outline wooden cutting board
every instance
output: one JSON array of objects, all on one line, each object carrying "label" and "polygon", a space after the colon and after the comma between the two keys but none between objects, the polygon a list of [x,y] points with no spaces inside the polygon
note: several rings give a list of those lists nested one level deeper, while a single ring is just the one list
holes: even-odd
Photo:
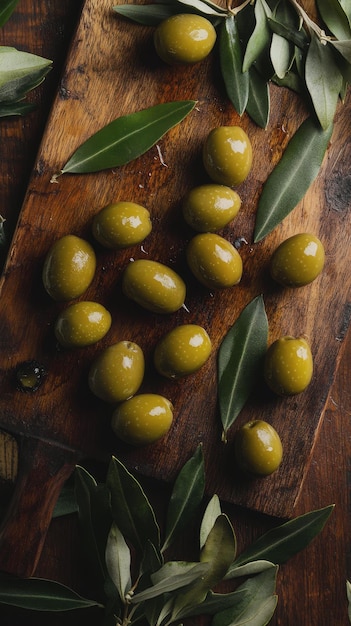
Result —
[{"label": "wooden cutting board", "polygon": [[[267,130],[260,129],[245,115],[240,119],[226,99],[215,53],[209,60],[190,68],[170,68],[159,62],[153,49],[151,29],[120,20],[112,10],[110,0],[86,0],[32,175],[1,282],[0,337],[0,427],[18,436],[21,442],[19,472],[15,494],[0,535],[0,569],[27,576],[34,571],[58,492],[77,462],[85,458],[106,460],[114,453],[132,469],[156,479],[171,480],[201,442],[205,453],[208,493],[216,492],[223,500],[282,518],[292,515],[304,481],[341,351],[350,315],[350,134],[350,101],[339,108],[332,140],[320,174],[299,206],[262,243],[251,243],[257,202],[265,180],[307,113],[296,95],[271,86],[271,118]],[[98,263],[95,279],[84,298],[100,301],[111,311],[113,322],[110,332],[98,345],[79,350],[58,349],[52,327],[63,305],[52,302],[40,282],[43,259],[52,242],[65,233],[73,233],[91,240],[91,217],[108,202],[128,199],[149,207],[154,229],[143,245],[117,254],[96,247]],[[185,247],[192,234],[183,221],[180,208],[186,190],[207,180],[201,162],[201,145],[213,126],[239,123],[251,137],[254,154],[253,168],[247,180],[238,189],[243,203],[238,219],[221,233],[232,242],[240,241],[245,274],[239,286],[213,294],[198,285],[188,272],[184,257]],[[221,427],[217,405],[216,376],[217,350],[223,338],[246,304],[259,294],[263,294],[269,322],[270,341],[283,334],[305,334],[310,340],[315,363],[314,379],[306,392],[291,399],[274,398],[259,389],[240,415],[225,446],[221,441]],[[111,409],[94,399],[87,386],[87,373],[93,357],[104,347],[123,338],[138,342],[145,352],[147,367],[143,390],[164,393],[175,405],[175,421],[170,433],[159,443],[135,450],[119,443],[110,430]],[[51,178],[85,139],[115,118],[163,102],[187,99],[197,100],[196,109],[145,155],[121,168],[88,175],[63,175],[55,185]],[[187,282],[186,308],[167,317],[145,312],[122,297],[120,275],[131,257],[162,261],[177,270]],[[165,381],[154,373],[151,356],[156,342],[168,329],[185,322],[203,324],[213,341],[213,356],[199,373],[179,382]],[[271,283],[267,273],[268,261],[278,242],[301,230],[313,232],[321,238],[326,248],[326,269],[314,284],[298,290],[284,290]],[[285,453],[281,469],[269,478],[245,481],[234,470],[232,440],[237,426],[250,418],[262,418],[272,423],[281,435]],[[20,362],[34,358],[48,370],[42,386],[33,394],[23,394],[15,388],[14,373]]]}]

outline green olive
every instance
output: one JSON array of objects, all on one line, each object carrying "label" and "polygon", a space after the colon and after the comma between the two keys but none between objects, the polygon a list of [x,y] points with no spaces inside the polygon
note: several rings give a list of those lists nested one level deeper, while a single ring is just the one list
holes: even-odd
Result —
[{"label": "green olive", "polygon": [[237,192],[225,185],[211,184],[206,184],[193,188],[187,195],[183,204],[183,215],[186,222],[195,230],[199,232],[215,232],[225,227],[237,214],[241,205],[241,200]]},{"label": "green olive", "polygon": [[219,235],[212,233],[201,233],[192,238],[189,243],[186,251],[187,261],[190,268],[197,280],[209,289],[227,288],[239,283],[241,279],[243,267],[241,258],[238,252],[231,243]]},{"label": "green olive", "polygon": [[312,379],[313,369],[313,360],[310,347],[307,341],[302,337],[298,337],[284,336],[274,341],[270,346],[267,351],[264,364],[264,377],[270,389],[279,395],[294,395],[300,393],[306,389]]},{"label": "green olive", "polygon": [[269,424],[262,420],[253,420],[243,425],[236,434],[234,445],[235,445],[235,457],[240,468],[246,472],[259,476],[266,476],[271,474],[277,470],[281,463],[283,454],[283,450],[281,440],[276,430]]},{"label": "green olive", "polygon": [[141,259],[134,261],[130,261],[123,273],[122,284],[122,288],[125,295],[147,310],[157,313],[171,313],[176,311],[184,305],[186,291],[186,287],[184,282],[176,272],[167,266],[159,262],[145,259]]},{"label": "green olive", "polygon": [[180,14],[174,15],[162,21],[155,31],[154,36],[154,43],[155,49],[159,57],[165,62],[171,65],[184,64],[193,64],[201,61],[209,55],[216,41],[216,31],[211,22],[202,16],[188,13],[190,14]]},{"label": "green olive", "polygon": [[203,148],[203,163],[208,175],[214,182],[231,187],[235,187],[244,181],[250,172],[252,164],[252,147],[248,136],[244,130],[237,126],[222,126],[212,129],[206,139]]},{"label": "green olive", "polygon": [[113,413],[112,418],[111,425],[114,432],[120,439],[126,443],[134,445],[143,445],[152,443],[158,440],[168,432],[172,424],[173,418],[173,405],[168,399],[158,394],[147,393],[136,395],[120,404]]},{"label": "green olive", "polygon": [[104,306],[96,302],[90,301],[81,301],[70,305],[58,316],[55,326],[55,334],[58,341],[63,347],[84,347],[96,343],[106,335],[111,325],[111,316]]},{"label": "green olive", "polygon": [[140,243],[148,236],[152,229],[152,226],[149,212],[146,208],[133,202],[121,201],[122,202],[112,203],[107,205],[94,217],[92,225],[92,232],[97,241],[107,248],[114,249],[120,249],[129,247]]},{"label": "green olive", "polygon": [[154,353],[154,363],[157,370],[161,375],[171,379],[176,379],[193,373],[200,369],[210,356],[212,346],[210,338],[205,329],[198,325],[192,324],[184,324],[174,328],[165,335],[157,344]]},{"label": "green olive", "polygon": [[86,241],[74,235],[65,235],[54,242],[47,254],[44,263],[42,274],[42,278],[44,286],[49,295],[56,301],[66,301],[77,298],[84,293],[89,286],[94,276],[96,265],[96,259],[94,251],[91,245]]},{"label": "green olive", "polygon": [[143,380],[145,365],[143,352],[139,346],[135,343],[130,341],[121,341],[104,349],[96,358],[91,365],[88,378],[89,386],[92,392],[101,399],[109,403],[116,403],[124,401],[135,394],[138,390]]},{"label": "green olive", "polygon": [[277,282],[284,286],[291,287],[298,287],[306,285],[312,282],[321,272],[324,266],[325,256],[323,245],[319,239],[312,234],[306,233],[301,233],[292,236],[281,243],[276,249],[271,257],[270,268],[272,278]]}]

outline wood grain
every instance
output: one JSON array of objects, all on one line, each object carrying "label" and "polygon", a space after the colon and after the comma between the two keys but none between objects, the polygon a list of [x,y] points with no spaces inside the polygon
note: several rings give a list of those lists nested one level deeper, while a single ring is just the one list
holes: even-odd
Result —
[{"label": "wood grain", "polygon": [[[272,87],[272,117],[268,131],[259,130],[245,117],[240,121],[226,101],[214,59],[193,69],[161,67],[152,50],[151,30],[122,22],[112,15],[109,3],[86,1],[82,16],[33,172],[2,281],[1,294],[3,305],[0,321],[1,352],[0,365],[2,372],[0,406],[3,427],[22,436],[48,439],[62,449],[69,447],[84,456],[106,459],[111,451],[146,475],[170,480],[199,443],[203,441],[208,467],[208,489],[228,501],[278,516],[291,515],[298,499],[324,411],[325,404],[340,355],[348,319],[350,282],[347,253],[350,239],[346,227],[350,196],[340,192],[348,183],[345,167],[350,158],[350,145],[346,132],[349,122],[349,106],[340,107],[332,142],[318,180],[290,217],[259,245],[251,244],[256,204],[262,185],[306,113],[297,98]],[[303,333],[310,338],[316,365],[314,382],[301,398],[281,401],[260,391],[240,417],[238,423],[254,415],[270,420],[280,432],[286,452],[281,472],[264,481],[242,482],[231,467],[232,447],[222,447],[216,399],[216,351],[225,333],[248,301],[259,293],[264,293],[270,327],[270,340],[281,334]],[[60,307],[47,299],[40,282],[41,263],[51,242],[62,233],[74,232],[90,238],[91,217],[106,202],[131,196],[150,208],[154,223],[153,233],[142,248],[115,255],[100,250],[97,277],[87,296],[103,301],[113,313],[114,325],[105,341],[93,348],[72,353],[57,350],[51,329]],[[226,123],[240,123],[251,136],[256,157],[251,175],[239,190],[244,203],[240,216],[223,234],[233,241],[241,238],[249,242],[241,247],[245,274],[239,288],[211,295],[194,283],[184,263],[184,249],[191,235],[180,218],[180,203],[186,189],[204,180],[200,157],[202,141],[212,126]],[[175,401],[176,419],[170,435],[148,450],[128,450],[111,440],[108,410],[89,396],[85,378],[91,360],[102,346],[122,338],[132,338],[141,344],[147,357],[148,373],[143,388],[162,391]],[[196,112],[160,142],[162,162],[156,149],[122,169],[86,176],[63,176],[56,186],[49,181],[83,139],[115,117],[159,102],[187,98],[197,99]],[[123,298],[120,291],[120,274],[130,258],[146,255],[168,263],[185,276],[188,284],[187,311],[163,319],[138,310]],[[200,373],[183,383],[170,384],[156,378],[150,362],[154,343],[168,328],[184,321],[202,323],[210,333],[214,346],[213,358]],[[322,277],[309,288],[295,292],[278,290],[267,278],[267,261],[278,242],[299,229],[315,231],[324,241],[327,251],[327,267]],[[19,361],[34,357],[46,365],[49,373],[41,389],[31,397],[14,391],[13,372]]]}]

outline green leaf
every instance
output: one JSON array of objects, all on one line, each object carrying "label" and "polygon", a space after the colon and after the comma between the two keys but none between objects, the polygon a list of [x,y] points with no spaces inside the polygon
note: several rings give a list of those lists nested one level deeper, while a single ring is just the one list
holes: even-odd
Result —
[{"label": "green leaf", "polygon": [[242,115],[245,110],[249,95],[249,73],[242,71],[243,62],[242,49],[236,18],[230,14],[223,22],[220,29],[219,42],[219,48],[221,71],[228,97],[238,114]]},{"label": "green leaf", "polygon": [[256,384],[263,357],[267,349],[268,333],[268,323],[262,296],[257,296],[243,310],[237,320],[227,333],[220,346],[218,353],[218,391],[220,412],[223,429],[223,438],[225,442],[227,432],[246,403]]},{"label": "green leaf", "polygon": [[174,539],[184,531],[197,509],[202,500],[205,486],[205,477],[204,462],[202,446],[200,445],[193,456],[184,465],[178,475],[173,488],[167,512],[166,526],[164,543],[162,549],[163,552],[170,546]]},{"label": "green leaf", "polygon": [[122,534],[115,523],[113,523],[108,536],[105,555],[107,569],[113,583],[117,589],[121,600],[125,603],[125,597],[127,592],[130,591],[131,585],[131,557],[130,550]]},{"label": "green leaf", "polygon": [[243,65],[243,72],[246,72],[258,58],[261,54],[269,45],[271,37],[271,33],[268,22],[268,18],[272,17],[272,13],[265,0],[256,0],[254,9],[256,22],[254,30],[247,44],[244,56]]},{"label": "green leaf", "polygon": [[257,70],[255,66],[252,66],[249,71],[249,95],[246,107],[246,111],[254,122],[260,127],[265,129],[268,125],[270,112],[270,95],[268,82]]},{"label": "green leaf", "polygon": [[21,103],[15,103],[1,104],[0,102],[0,118],[14,116],[22,116],[34,110],[35,106],[33,104]]},{"label": "green leaf", "polygon": [[329,128],[333,121],[337,105],[342,84],[342,76],[340,72],[331,46],[321,43],[316,35],[312,33],[310,45],[307,51],[305,69],[305,80],[313,105],[315,111],[323,130]]},{"label": "green leaf", "polygon": [[306,48],[309,42],[309,41],[304,30],[299,30],[285,25],[272,18],[268,18],[268,23],[272,31],[277,34],[289,41],[295,45],[302,49]]},{"label": "green leaf", "polygon": [[348,617],[350,624],[351,622],[351,585],[350,581],[347,580],[346,583],[346,589],[348,605]]},{"label": "green leaf", "polygon": [[213,591],[209,591],[203,602],[186,610],[185,608],[182,614],[182,619],[190,616],[193,617],[199,615],[214,615],[221,611],[222,611],[235,605],[247,595],[245,590],[235,590],[237,591],[226,593],[214,593]]},{"label": "green leaf", "polygon": [[235,570],[238,565],[243,565],[250,562],[263,559],[268,560],[278,565],[284,563],[298,552],[302,550],[322,531],[334,508],[334,504],[324,508],[316,510],[300,516],[281,525],[269,531],[257,540],[246,550],[242,553],[230,567],[226,576],[227,580]]},{"label": "green leaf", "polygon": [[290,141],[281,158],[264,184],[263,190],[259,200],[254,231],[254,242],[260,241],[276,227],[296,206],[303,197],[314,180],[317,176],[329,143],[332,133],[332,126],[324,130],[311,118],[307,118],[301,125]]},{"label": "green leaf", "polygon": [[347,62],[351,65],[351,40],[343,41],[334,40],[329,43],[347,60]]},{"label": "green leaf", "polygon": [[29,53],[20,51],[12,47],[0,46],[0,102],[5,103],[15,102],[23,98],[27,92],[33,89],[40,84],[48,72],[50,71],[52,62],[39,56]]},{"label": "green leaf", "polygon": [[217,495],[214,494],[208,504],[205,510],[202,520],[200,528],[200,550],[204,546],[209,534],[215,523],[217,518],[221,515],[222,511],[221,510],[220,501]]},{"label": "green leaf", "polygon": [[178,12],[177,8],[173,5],[165,4],[158,4],[139,5],[131,4],[127,4],[114,6],[113,10],[120,15],[140,24],[150,26],[155,26],[164,20]]},{"label": "green leaf", "polygon": [[137,604],[156,597],[162,594],[171,592],[179,589],[202,577],[206,573],[209,568],[208,563],[191,563],[179,561],[169,561],[157,572],[151,576],[153,583],[152,587],[146,589],[134,595],[131,600],[131,604]]},{"label": "green leaf", "polygon": [[351,38],[351,30],[349,20],[339,0],[316,0],[317,8],[323,21],[334,36],[338,39],[343,40]]},{"label": "green leaf", "polygon": [[16,7],[19,1],[20,0],[1,0],[0,5],[0,27],[2,27],[8,20],[12,14]]},{"label": "green leaf", "polygon": [[67,515],[74,513],[77,513],[78,509],[77,498],[76,500],[75,490],[74,486],[70,484],[66,484],[61,491],[54,510],[53,514],[53,518],[55,518]]},{"label": "green leaf", "polygon": [[105,559],[105,553],[107,538],[112,522],[109,493],[105,484],[96,482],[89,472],[82,467],[77,466],[75,473],[75,491],[78,508],[78,516],[82,541],[84,545],[84,552],[86,560],[90,567],[94,580],[95,587],[99,598],[104,597],[104,585],[107,574]]},{"label": "green leaf", "polygon": [[349,0],[339,0],[339,2],[345,13],[348,19],[350,26],[351,24],[351,6]]},{"label": "green leaf", "polygon": [[243,565],[238,565],[235,569],[231,568],[228,574],[228,578],[232,579],[246,576],[250,576],[258,574],[268,569],[275,568],[277,565],[268,560],[261,559],[259,560],[251,561]]},{"label": "green leaf", "polygon": [[270,51],[270,55],[272,63],[275,73],[278,77],[282,79],[287,73],[291,65],[292,51],[291,45],[289,41],[277,34],[273,32],[271,43]]},{"label": "green leaf", "polygon": [[38,578],[33,578],[23,579],[4,576],[0,576],[0,603],[28,610],[57,612],[94,607],[102,607],[103,606],[94,600],[84,598],[71,589],[57,582]]},{"label": "green leaf", "polygon": [[264,626],[269,623],[275,611],[277,600],[275,593],[277,567],[266,570],[258,575],[251,578],[238,587],[237,591],[244,592],[241,598],[229,608],[216,614],[212,622],[212,626]]},{"label": "green leaf", "polygon": [[118,527],[123,534],[125,538],[130,540],[133,545],[142,555],[145,547],[149,541],[158,549],[159,543],[159,529],[154,512],[148,499],[140,484],[116,457],[112,457],[109,466],[107,476],[107,485],[110,491],[112,512],[113,518]]},{"label": "green leaf", "polygon": [[201,0],[177,0],[182,5],[187,6],[191,9],[202,15],[207,16],[225,17],[227,13],[225,10],[213,3],[209,2],[204,2]]},{"label": "green leaf", "polygon": [[163,137],[165,133],[184,119],[193,109],[196,101],[180,101],[161,104],[116,119],[99,130],[83,143],[74,153],[62,169],[60,173],[89,173],[123,165],[144,154]]}]

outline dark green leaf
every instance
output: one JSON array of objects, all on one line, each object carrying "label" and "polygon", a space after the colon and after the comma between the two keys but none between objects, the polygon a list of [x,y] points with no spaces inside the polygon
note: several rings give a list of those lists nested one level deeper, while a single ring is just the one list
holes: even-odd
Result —
[{"label": "dark green leaf", "polygon": [[0,579],[0,603],[18,607],[29,610],[54,612],[69,611],[75,609],[80,609],[98,606],[103,606],[94,600],[83,598],[71,589],[57,582],[38,578],[23,579],[1,576]]},{"label": "dark green leaf", "polygon": [[223,438],[225,441],[227,431],[236,419],[256,385],[262,359],[267,349],[268,331],[268,323],[262,296],[256,296],[244,309],[221,343],[218,354],[218,391],[220,411],[223,428]]},{"label": "dark green leaf", "polygon": [[343,41],[339,41],[335,40],[330,42],[333,47],[345,58],[350,65],[351,65],[351,40]]},{"label": "dark green leaf", "polygon": [[113,6],[113,10],[120,15],[140,24],[151,26],[155,26],[164,20],[178,12],[178,10],[175,5],[165,4],[149,4],[145,5],[127,4],[122,5]]},{"label": "dark green leaf", "polygon": [[181,6],[187,6],[191,10],[199,14],[207,17],[211,16],[222,17],[226,16],[227,11],[214,3],[208,1],[198,0],[178,0]]},{"label": "dark green leaf", "polygon": [[268,19],[268,23],[272,31],[277,34],[289,41],[303,50],[307,46],[308,42],[308,39],[304,30],[298,30],[291,27],[288,27],[285,25],[272,18]]},{"label": "dark green leaf", "polygon": [[242,49],[236,19],[233,15],[229,15],[223,22],[220,29],[219,46],[221,70],[227,93],[229,99],[240,116],[244,113],[248,99],[249,93],[249,73],[242,71],[243,62]]},{"label": "dark green leaf", "polygon": [[254,241],[258,242],[274,229],[296,206],[303,197],[318,173],[329,143],[332,132],[332,126],[326,130],[321,129],[319,125],[311,118],[307,118],[295,133],[285,150],[283,155],[265,183],[258,205],[254,235]]},{"label": "dark green leaf", "polygon": [[104,585],[107,574],[105,559],[105,553],[107,538],[112,522],[109,493],[105,484],[97,483],[87,470],[82,467],[78,466],[75,473],[75,491],[78,508],[78,514],[80,526],[81,537],[84,547],[85,558],[91,569],[98,597],[100,598],[104,597]]},{"label": "dark green leaf", "polygon": [[50,70],[52,62],[39,56],[29,53],[20,51],[11,47],[0,46],[0,103],[9,103],[17,101],[21,99],[31,90],[40,84]]},{"label": "dark green leaf", "polygon": [[246,110],[253,121],[261,128],[266,128],[269,122],[270,108],[270,94],[268,81],[257,71],[255,66],[252,66],[249,71],[249,95]]},{"label": "dark green leaf", "polygon": [[228,573],[228,578],[232,579],[255,575],[272,568],[276,568],[276,564],[266,560],[260,559],[261,560],[250,561],[250,562],[240,566],[240,565],[235,568],[231,567],[229,575]]},{"label": "dark green leaf", "polygon": [[194,581],[202,578],[209,568],[208,563],[191,563],[179,561],[168,561],[160,570],[151,576],[153,582],[152,586],[134,595],[131,601],[133,605],[156,597],[162,594],[174,591],[186,586]]},{"label": "dark green leaf", "polygon": [[0,118],[14,116],[20,116],[25,115],[30,112],[34,110],[35,106],[33,104],[21,103],[16,103],[0,104]]},{"label": "dark green leaf", "polygon": [[344,11],[348,19],[350,26],[351,24],[351,5],[349,1],[350,0],[339,0],[340,4]]},{"label": "dark green leaf", "polygon": [[214,615],[221,611],[236,605],[247,595],[245,590],[235,590],[237,591],[226,593],[214,593],[213,591],[209,591],[204,601],[196,606],[189,608],[189,610],[184,610],[182,614],[182,619],[190,616],[193,617],[199,615]]},{"label": "dark green leaf", "polygon": [[181,534],[186,528],[202,500],[205,486],[205,477],[204,462],[202,446],[200,445],[193,456],[185,464],[180,471],[175,482],[172,492],[167,512],[165,536],[164,544],[161,551],[163,551],[169,547],[175,538]]},{"label": "dark green leaf", "polygon": [[236,567],[252,561],[264,559],[272,562],[278,565],[284,563],[289,559],[308,545],[316,535],[320,533],[324,527],[335,506],[331,505],[324,508],[316,510],[300,516],[281,525],[267,532],[255,542],[239,556],[229,569],[226,578],[231,578],[231,573],[235,571]]},{"label": "dark green leaf", "polygon": [[200,550],[204,546],[209,534],[213,527],[217,518],[222,514],[220,503],[218,496],[214,494],[208,504],[206,508],[201,522],[200,531]]},{"label": "dark green leaf", "polygon": [[310,45],[307,52],[305,70],[305,80],[316,114],[323,129],[329,128],[333,121],[337,105],[342,84],[342,76],[340,72],[334,55],[331,47],[320,42],[317,36],[312,33]]},{"label": "dark green leaf", "polygon": [[254,30],[247,44],[244,56],[243,65],[243,72],[247,71],[258,58],[261,54],[270,44],[271,32],[268,23],[268,18],[273,16],[265,0],[256,0],[254,8],[256,21]]},{"label": "dark green leaf", "polygon": [[122,534],[114,522],[108,535],[105,556],[107,569],[113,583],[118,591],[121,600],[125,603],[125,597],[131,588],[131,555],[130,550]]},{"label": "dark green leaf", "polygon": [[94,172],[123,165],[135,159],[146,152],[162,138],[165,133],[184,119],[193,109],[196,101],[180,101],[161,104],[116,119],[95,133],[78,148],[62,169],[60,173],[83,173]]},{"label": "dark green leaf", "polygon": [[283,79],[279,79],[276,75],[272,78],[272,82],[273,82],[281,87],[284,87],[296,92],[297,93],[303,93],[303,85],[299,75],[292,71],[289,71],[284,77]]},{"label": "dark green leaf", "polygon": [[238,601],[229,608],[216,614],[212,622],[212,626],[264,626],[269,623],[274,613],[277,602],[277,597],[275,594],[277,567],[266,570],[258,575],[247,580],[238,587],[237,591],[244,592]]},{"label": "dark green leaf", "polygon": [[78,506],[74,486],[70,484],[66,484],[61,491],[54,510],[53,514],[53,518],[59,517],[78,512]]},{"label": "dark green leaf", "polygon": [[348,617],[350,624],[351,622],[351,585],[350,581],[347,580],[346,583],[346,588],[348,607]]},{"label": "dark green leaf", "polygon": [[348,18],[343,8],[338,0],[316,0],[316,4],[323,21],[333,35],[340,40],[351,39],[351,30]]},{"label": "dark green leaf", "polygon": [[12,14],[16,7],[19,1],[20,0],[1,0],[0,5],[0,27],[2,27],[8,20]]},{"label": "dark green leaf", "polygon": [[117,458],[113,457],[109,465],[107,476],[107,485],[111,494],[111,503],[113,518],[125,538],[129,539],[142,556],[145,547],[149,541],[157,548],[159,545],[159,528],[156,521],[154,512],[148,499],[140,484]]}]

